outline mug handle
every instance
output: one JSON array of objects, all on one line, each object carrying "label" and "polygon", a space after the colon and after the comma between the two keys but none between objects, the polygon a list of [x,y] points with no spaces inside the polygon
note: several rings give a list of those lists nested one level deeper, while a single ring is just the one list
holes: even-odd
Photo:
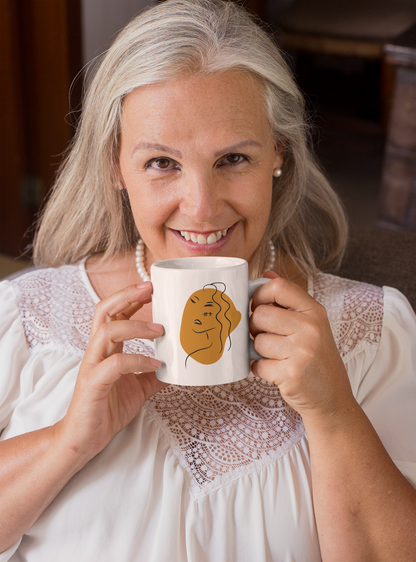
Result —
[{"label": "mug handle", "polygon": [[[271,280],[272,279],[266,278],[258,278],[260,279],[249,280],[249,286],[248,284],[249,292],[249,301],[252,298],[257,288]],[[250,361],[252,360],[256,361],[265,358],[256,352],[254,346],[254,342],[250,338],[249,345],[249,355]]]},{"label": "mug handle", "polygon": [[249,300],[251,300],[257,288],[271,280],[272,279],[266,278],[259,278],[257,279],[249,280],[248,283]]}]

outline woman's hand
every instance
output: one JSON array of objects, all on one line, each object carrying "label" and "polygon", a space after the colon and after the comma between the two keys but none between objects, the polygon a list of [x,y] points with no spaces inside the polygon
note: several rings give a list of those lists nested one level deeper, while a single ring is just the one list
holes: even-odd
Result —
[{"label": "woman's hand", "polygon": [[258,288],[253,297],[253,312],[250,323],[256,350],[266,358],[253,364],[253,373],[278,385],[282,395],[289,404],[302,415],[308,438],[310,457],[314,511],[319,537],[322,561],[365,561],[415,560],[416,492],[391,460],[367,417],[353,396],[346,371],[334,342],[325,309],[296,284],[268,272],[271,281]]},{"label": "woman's hand", "polygon": [[92,324],[91,336],[81,364],[72,400],[66,415],[57,425],[60,434],[69,444],[73,450],[90,459],[105,447],[112,438],[126,426],[137,414],[147,400],[167,385],[157,379],[154,372],[161,363],[155,359],[136,354],[123,353],[123,341],[135,338],[155,339],[163,334],[163,326],[129,319],[145,304],[151,301],[152,284],[148,282],[138,286],[130,286],[106,298],[97,305]]},{"label": "woman's hand", "polygon": [[163,327],[129,319],[145,304],[151,301],[152,283],[145,283],[140,287],[130,286],[102,301],[97,305],[93,320],[91,335],[79,372],[73,396],[67,414],[57,424],[11,438],[0,442],[0,500],[0,552],[4,551],[17,541],[33,524],[72,477],[136,416],[144,402],[166,385],[157,379],[154,372],[159,362],[140,355],[123,353],[123,341],[135,338],[153,339],[163,334]]},{"label": "woman's hand", "polygon": [[273,280],[256,289],[252,303],[253,313],[250,320],[250,329],[253,336],[256,351],[266,358],[253,363],[253,373],[266,380],[277,384],[284,399],[303,416],[304,421],[326,419],[337,412],[353,405],[354,400],[346,371],[333,338],[325,308],[317,302],[298,285],[271,272],[265,275]]}]

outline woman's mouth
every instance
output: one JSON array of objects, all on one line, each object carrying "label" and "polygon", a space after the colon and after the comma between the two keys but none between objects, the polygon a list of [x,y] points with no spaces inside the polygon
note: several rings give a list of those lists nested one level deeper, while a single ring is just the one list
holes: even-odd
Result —
[{"label": "woman's mouth", "polygon": [[226,236],[229,229],[227,229],[209,233],[209,234],[205,235],[203,234],[185,231],[180,231],[181,236],[186,240],[195,243],[202,245],[209,244],[213,244],[219,241],[222,237]]},{"label": "woman's mouth", "polygon": [[221,230],[206,232],[197,232],[182,230],[181,231],[173,230],[177,237],[190,249],[205,253],[219,250],[226,243],[237,223],[228,228]]}]

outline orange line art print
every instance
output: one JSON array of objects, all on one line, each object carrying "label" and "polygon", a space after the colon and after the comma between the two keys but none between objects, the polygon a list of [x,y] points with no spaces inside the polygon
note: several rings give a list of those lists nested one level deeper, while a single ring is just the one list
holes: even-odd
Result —
[{"label": "orange line art print", "polygon": [[193,293],[187,301],[183,313],[180,334],[180,340],[182,347],[187,354],[185,361],[185,368],[190,357],[201,364],[208,365],[215,363],[222,357],[227,339],[229,344],[227,351],[231,349],[231,334],[238,325],[241,319],[241,315],[230,298],[226,293],[226,285],[221,282],[213,282],[206,285],[201,289]]}]

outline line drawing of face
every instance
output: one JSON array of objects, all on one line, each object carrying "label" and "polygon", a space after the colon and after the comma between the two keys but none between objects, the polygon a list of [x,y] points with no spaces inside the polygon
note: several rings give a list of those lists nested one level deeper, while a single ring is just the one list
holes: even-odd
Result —
[{"label": "line drawing of face", "polygon": [[231,334],[238,325],[241,319],[241,315],[230,298],[226,293],[226,285],[221,282],[213,282],[206,285],[201,289],[193,293],[186,302],[182,318],[180,333],[180,340],[182,347],[187,354],[185,361],[185,368],[190,357],[202,364],[208,365],[217,362],[223,355],[227,338],[229,342],[228,352],[231,348]]}]

